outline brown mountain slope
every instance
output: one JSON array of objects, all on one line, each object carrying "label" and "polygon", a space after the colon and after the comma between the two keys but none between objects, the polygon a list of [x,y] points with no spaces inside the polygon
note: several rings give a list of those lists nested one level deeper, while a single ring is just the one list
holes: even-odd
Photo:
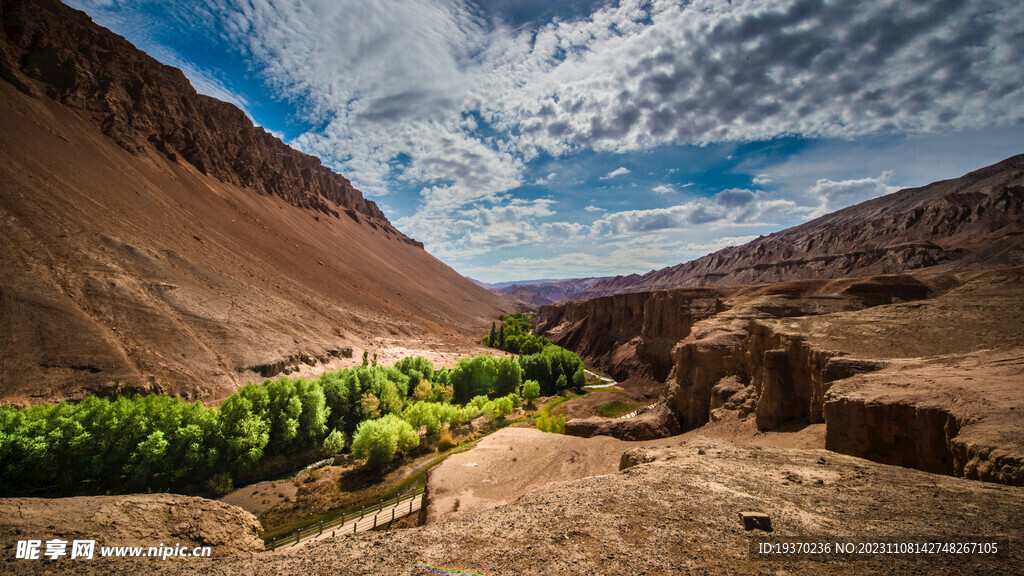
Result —
[{"label": "brown mountain slope", "polygon": [[[462,347],[485,330],[494,316],[513,307],[504,300],[469,282],[393,228],[372,202],[368,202],[342,178],[321,167],[316,159],[291,150],[251,125],[235,107],[196,95],[176,70],[165,68],[77,12],[43,1],[35,9],[20,2],[3,2],[4,34],[0,36],[5,82],[0,82],[0,351],[0,399],[20,402],[71,397],[108,387],[117,379],[133,386],[199,398],[221,398],[242,383],[278,372],[290,364],[340,356],[346,347],[375,349],[385,342]],[[172,153],[157,136],[190,132],[195,140]],[[156,99],[130,100],[113,78],[139,80],[139,91]],[[74,63],[46,74],[23,74],[38,61]],[[197,102],[193,116],[159,108],[161,99],[175,100],[183,106]],[[104,117],[103,107],[126,111],[124,123]],[[68,90],[61,92],[68,69],[75,71]],[[115,67],[132,68],[123,78]]]},{"label": "brown mountain slope", "polygon": [[935,271],[996,268],[1024,264],[1024,155],[1019,155],[953,180],[936,182],[920,188],[906,189],[828,214],[804,224],[753,240],[741,246],[725,248],[701,258],[641,275],[620,276],[599,283],[570,297],[579,300],[618,293],[701,286],[730,286],[818,278],[836,278],[896,273],[929,268]]}]

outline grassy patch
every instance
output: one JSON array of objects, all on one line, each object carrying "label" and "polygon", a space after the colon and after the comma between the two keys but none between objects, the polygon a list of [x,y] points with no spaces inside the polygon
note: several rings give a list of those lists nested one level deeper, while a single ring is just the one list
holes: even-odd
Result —
[{"label": "grassy patch", "polygon": [[617,418],[634,411],[640,406],[638,403],[617,400],[601,405],[597,408],[598,412],[603,416],[607,418]]}]

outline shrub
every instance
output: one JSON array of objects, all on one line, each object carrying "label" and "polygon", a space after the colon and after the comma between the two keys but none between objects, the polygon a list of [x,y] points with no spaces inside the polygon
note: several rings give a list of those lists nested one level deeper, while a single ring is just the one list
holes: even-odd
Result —
[{"label": "shrub", "polygon": [[223,496],[233,491],[233,483],[231,475],[226,473],[219,473],[210,477],[206,484],[207,490],[218,496]]},{"label": "shrub", "polygon": [[536,425],[537,429],[544,432],[559,433],[564,433],[565,425],[565,416],[561,414],[554,416],[547,413],[543,413],[537,418]]},{"label": "shrub", "polygon": [[435,402],[450,403],[453,399],[454,395],[453,386],[435,383],[434,382],[431,394],[430,400]]},{"label": "shrub", "polygon": [[376,419],[380,414],[380,400],[373,394],[368,394],[360,400],[362,416],[367,419]]},{"label": "shrub", "polygon": [[415,386],[413,393],[413,399],[421,401],[430,399],[432,392],[432,388],[431,383],[423,379],[420,383]]},{"label": "shrub", "polygon": [[502,419],[511,414],[514,408],[511,395],[508,395],[487,403],[485,409],[494,419]]},{"label": "shrub", "polygon": [[441,431],[438,442],[438,451],[443,452],[453,448],[456,444],[453,438],[452,434],[449,429],[445,428],[445,429]]}]

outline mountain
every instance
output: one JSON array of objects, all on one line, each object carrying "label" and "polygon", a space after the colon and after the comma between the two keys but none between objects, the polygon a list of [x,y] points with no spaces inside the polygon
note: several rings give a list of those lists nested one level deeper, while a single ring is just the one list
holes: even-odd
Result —
[{"label": "mountain", "polygon": [[1024,265],[1024,155],[1018,155],[955,179],[937,182],[918,188],[905,189],[834,212],[798,226],[765,236],[737,247],[729,247],[691,261],[641,275],[619,276],[598,282],[586,290],[572,295],[574,301],[619,293],[686,287],[743,285],[805,279],[826,279],[896,273],[927,269],[935,271],[982,269]]},{"label": "mountain", "polygon": [[399,232],[349,181],[256,126],[236,106],[197,94],[180,70],[161,64],[80,13],[52,0],[2,0],[0,10],[0,262],[0,399],[19,403],[74,397],[120,385],[202,399],[220,399],[247,381],[387,346],[426,347],[465,346],[483,332],[497,314],[513,310],[513,304],[477,286],[424,251],[421,244]]},{"label": "mountain", "polygon": [[553,280],[540,280],[520,282],[508,282],[486,286],[493,292],[521,302],[528,305],[536,307],[572,299],[578,294],[588,290],[594,286],[609,279],[605,277],[597,278],[588,278]]}]

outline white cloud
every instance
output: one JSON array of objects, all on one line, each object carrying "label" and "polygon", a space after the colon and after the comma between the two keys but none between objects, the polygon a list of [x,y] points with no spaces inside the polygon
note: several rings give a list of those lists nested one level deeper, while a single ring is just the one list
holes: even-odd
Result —
[{"label": "white cloud", "polygon": [[573,239],[581,235],[584,229],[583,225],[573,222],[555,222],[542,224],[540,228],[545,237],[554,239],[565,240]]},{"label": "white cloud", "polygon": [[811,210],[799,207],[794,201],[778,198],[773,198],[763,192],[743,189],[727,189],[710,198],[698,198],[685,203],[666,208],[624,211],[607,214],[593,223],[591,230],[594,235],[619,236],[671,229],[684,229],[726,224],[741,224],[750,225],[763,224],[776,218],[803,215]]},{"label": "white cloud", "polygon": [[[583,19],[554,21],[544,28],[495,26],[469,0],[276,0],[233,3],[207,2],[203,11],[178,10],[182,18],[213,19],[227,42],[243,49],[257,72],[316,128],[294,140],[293,144],[324,159],[372,196],[386,194],[395,183],[422,190],[416,214],[396,223],[441,256],[485,253],[502,230],[518,245],[546,238],[537,214],[520,213],[508,193],[524,183],[527,164],[542,154],[558,157],[583,151],[620,152],[648,150],[659,146],[761,141],[784,136],[848,138],[879,134],[931,134],[995,126],[1019,126],[1024,120],[1024,3],[970,0],[895,5],[887,0],[864,2],[807,2],[799,0],[624,1],[604,6]],[[603,216],[596,228],[619,233],[712,223],[753,222],[800,210],[792,199],[760,194],[742,206],[725,206],[728,195],[657,210],[619,212]],[[888,183],[824,182],[812,192],[824,208],[877,192]],[[506,206],[518,219],[481,228],[476,210],[498,211]],[[205,91],[218,93],[217,83],[189,74]],[[610,179],[630,172],[623,166],[601,178]],[[759,174],[754,187],[768,182]]]},{"label": "white cloud", "polygon": [[770,183],[773,181],[768,176],[761,174],[753,177],[752,183],[756,186],[762,186]]},{"label": "white cloud", "polygon": [[554,172],[550,172],[546,177],[539,178],[534,181],[534,185],[542,186],[550,184],[553,180],[557,174]]},{"label": "white cloud", "polygon": [[885,171],[877,178],[867,178],[839,181],[833,181],[826,179],[820,179],[807,191],[811,196],[819,200],[821,206],[811,215],[816,217],[874,198],[897,191],[901,188],[889,184],[892,177],[892,171]]},{"label": "white cloud", "polygon": [[605,212],[607,211],[603,208],[598,207],[593,205],[589,205],[585,207],[585,211],[588,212]]},{"label": "white cloud", "polygon": [[606,253],[596,254],[591,252],[577,251],[542,258],[518,257],[503,260],[492,266],[467,268],[469,275],[491,276],[501,278],[572,277],[627,274],[656,269],[685,260],[701,256],[728,246],[742,245],[758,236],[721,237],[711,242],[666,241],[653,242],[646,238],[633,239]]},{"label": "white cloud", "polygon": [[625,175],[630,173],[630,170],[624,167],[620,167],[608,173],[608,174],[599,178],[602,180],[606,180]]},{"label": "white cloud", "polygon": [[666,194],[674,192],[673,186],[665,185],[658,185],[651,190],[654,192],[660,194]]}]

